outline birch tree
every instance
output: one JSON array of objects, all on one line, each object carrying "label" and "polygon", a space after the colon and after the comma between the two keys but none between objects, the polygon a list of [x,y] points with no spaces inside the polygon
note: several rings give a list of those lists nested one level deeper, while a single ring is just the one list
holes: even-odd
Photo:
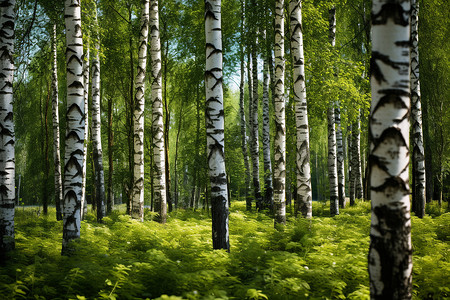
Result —
[{"label": "birch tree", "polygon": [[363,189],[362,174],[361,151],[360,145],[361,141],[361,127],[360,116],[360,112],[358,109],[356,119],[352,125],[352,152],[353,166],[354,178],[355,198],[359,199],[363,199]]},{"label": "birch tree", "polygon": [[245,64],[244,59],[245,55],[244,50],[244,32],[245,22],[244,24],[245,9],[244,1],[241,2],[241,46],[240,63],[240,84],[239,88],[240,90],[239,107],[240,121],[241,143],[241,148],[243,155],[244,160],[245,176],[245,191],[246,201],[249,201],[250,182],[251,178],[247,143],[246,121],[245,114],[244,91],[245,83]]},{"label": "birch tree", "polygon": [[286,180],[286,138],[285,134],[286,130],[284,88],[284,73],[285,69],[284,50],[284,0],[276,0],[275,5],[275,45],[274,50],[275,60],[274,113],[275,128],[276,128],[274,143],[274,206],[275,224],[285,224],[286,220],[285,186]]},{"label": "birch tree", "polygon": [[398,0],[388,2],[379,0],[374,0],[372,8],[372,23],[373,33],[371,69],[372,102],[369,121],[370,143],[369,171],[370,177],[370,192],[372,204],[371,239],[368,257],[371,299],[411,299],[412,285],[412,259],[408,169],[409,163],[409,137],[410,89],[410,28],[409,24],[410,10],[410,1]]},{"label": "birch tree", "polygon": [[159,214],[158,221],[162,223],[166,223],[167,213],[166,186],[165,155],[163,116],[162,89],[161,64],[161,49],[159,25],[158,0],[151,0],[150,11],[151,45],[151,61],[152,83],[151,97],[152,101],[152,116],[153,148],[154,174],[153,178],[154,182],[154,188],[153,195],[155,207],[155,211]]},{"label": "birch tree", "polygon": [[349,125],[348,128],[347,132],[348,156],[348,177],[349,185],[348,183],[349,189],[349,198],[350,206],[354,206],[355,204],[355,183],[353,155],[352,130],[352,125]]},{"label": "birch tree", "polygon": [[[336,144],[336,136],[335,119],[334,102],[330,102],[327,113],[328,127],[328,172],[330,192],[330,212],[331,216],[337,215],[339,214],[338,191],[337,169]],[[335,45],[336,17],[336,11],[335,6],[329,10],[329,39],[332,47],[336,46]]]},{"label": "birch tree", "polygon": [[412,154],[412,173],[413,179],[412,202],[412,209],[418,217],[422,218],[425,214],[425,205],[426,201],[425,188],[425,161],[423,135],[422,124],[422,118],[421,99],[419,73],[419,58],[418,35],[418,26],[419,2],[416,0],[411,0],[411,39],[412,43],[411,52],[411,108],[412,138],[413,145]]},{"label": "birch tree", "polygon": [[61,160],[60,149],[60,138],[59,115],[59,97],[58,86],[57,63],[57,46],[56,42],[57,34],[57,28],[55,23],[52,29],[52,98],[52,109],[53,131],[53,146],[54,168],[55,201],[56,211],[56,216],[57,220],[62,220],[62,202],[63,198],[62,191]]},{"label": "birch tree", "polygon": [[67,126],[65,144],[64,208],[63,219],[63,231],[62,254],[69,254],[71,250],[68,246],[69,242],[80,237],[80,223],[81,217],[80,213],[83,160],[84,129],[85,123],[83,65],[83,44],[81,26],[81,9],[79,0],[65,0],[65,9],[66,43],[67,85],[67,109],[66,118]]},{"label": "birch tree", "polygon": [[148,27],[149,27],[149,0],[141,0],[141,10],[140,31],[138,57],[138,61],[137,72],[135,82],[134,111],[133,117],[134,127],[134,142],[133,169],[134,179],[132,195],[131,217],[143,221],[144,215],[144,107],[145,101],[144,97],[145,93],[145,83],[147,59]]},{"label": "birch tree", "polygon": [[89,104],[89,89],[90,67],[90,45],[88,40],[85,44],[86,46],[86,50],[84,53],[83,72],[83,76],[84,88],[83,92],[84,117],[84,134],[83,155],[82,176],[81,199],[81,207],[80,209],[81,219],[82,221],[87,213],[87,203],[86,190],[87,168],[88,141],[89,137],[89,108],[88,110]]},{"label": "birch tree", "polygon": [[206,46],[205,91],[206,89],[206,125],[207,147],[207,156],[211,186],[212,235],[214,249],[230,249],[229,239],[228,218],[228,197],[227,180],[224,155],[224,129],[223,84],[222,40],[221,19],[221,0],[205,0],[205,24]]},{"label": "birch tree", "polygon": [[13,91],[14,69],[15,17],[15,0],[4,0],[0,6],[0,12],[1,16],[0,21],[0,111],[0,124],[1,128],[0,135],[0,225],[0,257],[2,260],[5,253],[15,248],[14,212],[15,208],[15,135],[13,119],[13,106],[14,96]]},{"label": "birch tree", "polygon": [[295,213],[300,212],[304,218],[312,218],[312,194],[311,181],[310,160],[309,137],[309,128],[307,110],[306,85],[305,76],[303,42],[302,21],[302,0],[291,0],[289,4],[290,14],[291,44],[291,50],[293,57],[294,98],[295,104],[296,126],[297,137],[296,142],[296,177],[297,175],[296,183],[297,191],[295,207]]},{"label": "birch tree", "polygon": [[345,208],[345,176],[344,155],[344,151],[343,134],[341,126],[341,117],[339,103],[335,109],[336,136],[337,154],[337,165],[338,187],[338,203],[341,208]]},{"label": "birch tree", "polygon": [[96,190],[95,200],[97,205],[97,221],[100,222],[105,214],[105,186],[103,162],[103,155],[101,139],[101,117],[100,94],[100,38],[98,30],[97,8],[95,4],[94,9],[94,18],[95,44],[94,57],[92,61],[92,138],[93,158],[95,173],[94,179]]},{"label": "birch tree", "polygon": [[[263,115],[262,138],[263,150],[264,172],[264,184],[265,190],[264,199],[264,203],[262,208],[268,207],[272,207],[273,203],[273,191],[272,168],[271,156],[270,143],[270,124],[269,101],[269,66],[268,57],[269,53],[266,46],[266,51],[264,51],[263,60],[263,99],[262,103]],[[267,44],[266,33],[264,29],[263,35],[263,39]]]}]

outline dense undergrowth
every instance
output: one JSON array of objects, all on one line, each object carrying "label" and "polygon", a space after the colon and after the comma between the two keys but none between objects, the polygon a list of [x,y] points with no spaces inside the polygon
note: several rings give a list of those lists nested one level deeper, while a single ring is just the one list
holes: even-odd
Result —
[{"label": "dense undergrowth", "polygon": [[[36,209],[16,210],[16,248],[6,264],[0,270],[0,299],[156,299],[369,299],[367,264],[366,258],[369,245],[370,203],[363,203],[341,210],[341,215],[329,218],[329,207],[320,203],[313,203],[314,217],[309,220],[291,218],[283,231],[275,231],[271,218],[265,214],[245,211],[245,202],[233,202],[230,211],[230,231],[231,253],[211,250],[211,239],[210,218],[205,212],[180,210],[171,213],[166,226],[151,221],[151,213],[147,212],[148,219],[142,223],[131,219],[118,210],[104,220],[103,224],[96,224],[94,214],[90,213],[82,224],[81,239],[75,243],[76,254],[70,257],[61,257],[62,223],[54,219],[54,210],[50,210],[49,216],[36,216]],[[412,218],[412,237],[414,252],[413,290],[415,299],[443,299],[450,296],[450,213],[444,213],[445,209],[433,204],[427,207],[427,215],[424,219]]]}]

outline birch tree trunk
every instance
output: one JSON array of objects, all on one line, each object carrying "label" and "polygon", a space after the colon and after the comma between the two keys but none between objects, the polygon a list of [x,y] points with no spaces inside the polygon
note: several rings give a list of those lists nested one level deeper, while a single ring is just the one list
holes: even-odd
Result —
[{"label": "birch tree trunk", "polygon": [[221,0],[205,0],[205,22],[206,44],[206,64],[205,79],[206,101],[206,125],[207,147],[207,155],[211,188],[212,231],[213,243],[213,249],[226,249],[228,252],[230,248],[229,240],[228,217],[228,204],[227,181],[224,154],[224,122],[223,99],[222,42],[221,19]]},{"label": "birch tree trunk", "polygon": [[254,40],[253,38],[254,43],[252,46],[252,66],[253,88],[252,103],[249,105],[252,105],[252,127],[251,144],[252,142],[251,153],[252,163],[253,167],[252,171],[253,179],[253,184],[256,208],[259,210],[261,209],[262,201],[259,174],[259,135],[258,104],[259,100],[258,89],[258,72],[257,53],[256,49],[257,47],[257,43],[256,30],[254,30],[252,36],[253,34]]},{"label": "birch tree trunk", "polygon": [[274,117],[276,132],[275,131],[274,150],[274,206],[275,226],[278,224],[286,224],[286,218],[285,188],[286,180],[286,138],[285,134],[286,130],[285,121],[284,77],[285,66],[284,53],[284,0],[276,0],[275,5],[275,45],[274,49],[275,61],[274,111]]},{"label": "birch tree trunk", "polygon": [[354,182],[355,186],[355,197],[358,199],[362,199],[364,194],[363,192],[362,169],[362,163],[360,146],[361,136],[360,111],[358,111],[356,120],[352,126],[352,146],[353,151],[352,155],[353,159]]},{"label": "birch tree trunk", "polygon": [[63,230],[62,253],[69,254],[73,250],[69,248],[69,242],[80,237],[80,225],[81,217],[80,213],[81,201],[81,194],[83,163],[83,151],[86,115],[85,117],[83,74],[83,44],[81,28],[81,9],[79,0],[65,0],[65,9],[66,42],[67,84],[67,108],[66,119],[67,125],[65,144],[64,208],[63,217]]},{"label": "birch tree trunk", "polygon": [[416,0],[411,0],[411,39],[412,43],[411,52],[411,113],[413,150],[412,161],[413,159],[412,168],[413,184],[412,199],[414,211],[418,217],[422,218],[425,214],[426,194],[425,161],[422,122],[421,97],[420,89],[419,72],[419,59],[418,36],[418,24],[419,2]]},{"label": "birch tree trunk", "polygon": [[[250,201],[250,207],[251,205],[251,200],[249,199],[250,183],[250,177],[251,179],[247,143],[246,123],[245,114],[244,95],[245,77],[245,71],[243,41],[241,39],[241,59],[240,66],[241,70],[240,87],[239,109],[240,117],[241,142],[241,147],[243,155],[244,160],[245,176],[245,192],[246,202]],[[240,33],[243,35],[243,28]],[[244,6],[242,3],[241,7],[244,8]],[[243,22],[243,16],[241,22]]]},{"label": "birch tree trunk", "polygon": [[[252,169],[253,167],[253,131],[253,104],[252,106],[253,100],[253,84],[252,71],[251,50],[251,45],[248,45],[247,48],[248,49],[247,64],[248,91],[249,97],[248,105],[249,115],[249,142],[250,158],[252,162]],[[251,210],[252,206],[252,201],[251,197],[247,197],[246,202],[246,208],[247,210]],[[253,177],[253,173],[252,171],[252,175]]]},{"label": "birch tree trunk", "polygon": [[[264,184],[265,188],[264,203],[262,208],[271,208],[273,204],[273,191],[272,168],[271,156],[270,143],[270,123],[269,100],[269,73],[268,54],[266,50],[263,59],[263,99],[262,103],[263,115],[263,123],[262,134],[264,169]],[[266,33],[264,30],[263,39],[266,40]]]},{"label": "birch tree trunk", "polygon": [[348,143],[348,164],[349,192],[349,196],[350,206],[354,206],[355,204],[355,183],[353,155],[353,148],[352,137],[353,133],[352,130],[352,125],[348,125],[348,138],[347,136]]},{"label": "birch tree trunk", "polygon": [[0,133],[0,226],[0,260],[3,262],[4,255],[15,248],[14,211],[15,213],[15,157],[14,153],[15,145],[15,135],[13,119],[13,106],[14,96],[13,92],[14,70],[15,16],[15,0],[6,0],[1,2],[0,9],[1,18],[0,21],[0,30],[1,34],[0,43],[0,123],[1,129]]},{"label": "birch tree trunk", "polygon": [[338,186],[338,200],[340,208],[345,208],[345,177],[344,154],[344,150],[343,135],[341,127],[340,107],[338,105],[335,109],[336,134],[337,154],[337,164]]},{"label": "birch tree trunk", "polygon": [[296,190],[297,192],[294,210],[296,215],[300,212],[304,218],[312,218],[312,194],[311,181],[310,160],[309,137],[309,127],[307,111],[306,85],[305,76],[303,42],[302,21],[302,0],[291,0],[289,4],[290,14],[291,42],[291,50],[293,57],[294,98],[295,104],[296,126],[297,135],[296,144],[296,148],[297,152],[296,157],[296,177]]},{"label": "birch tree trunk", "polygon": [[95,169],[95,177],[96,193],[94,201],[97,203],[97,221],[100,222],[105,214],[105,184],[103,162],[103,155],[101,139],[101,120],[100,79],[100,38],[98,31],[97,6],[94,6],[94,26],[96,31],[95,50],[94,58],[92,61],[92,136],[93,158]]},{"label": "birch tree trunk", "polygon": [[158,214],[158,221],[165,224],[167,217],[166,180],[165,165],[165,151],[163,117],[162,88],[161,65],[161,49],[159,25],[158,0],[151,0],[150,10],[151,46],[151,57],[152,87],[151,91],[152,107],[152,119],[154,168],[154,190],[153,194],[155,210]]},{"label": "birch tree trunk", "polygon": [[63,199],[62,192],[61,159],[60,150],[60,139],[59,116],[59,100],[58,87],[57,64],[57,46],[56,42],[57,34],[56,22],[53,26],[52,43],[52,109],[53,131],[54,176],[55,191],[55,195],[56,217],[58,221],[62,219],[62,201]]},{"label": "birch tree trunk", "polygon": [[138,64],[135,82],[134,112],[133,116],[134,126],[134,166],[133,170],[134,178],[132,197],[131,217],[143,221],[144,215],[144,107],[145,101],[144,97],[145,93],[145,81],[147,61],[147,48],[148,38],[149,16],[149,0],[142,0],[141,11],[140,32],[138,56]]},{"label": "birch tree trunk", "polygon": [[372,8],[372,24],[373,34],[371,68],[372,103],[369,122],[370,142],[369,172],[370,176],[370,190],[372,205],[371,240],[368,258],[371,296],[372,299],[411,299],[412,285],[412,258],[408,168],[409,164],[409,137],[410,89],[410,30],[409,25],[410,1],[398,0],[386,2],[379,0],[374,0]]},{"label": "birch tree trunk", "polygon": [[107,207],[107,213],[110,214],[114,205],[114,201],[113,180],[114,166],[113,157],[112,153],[113,153],[114,142],[113,123],[113,101],[111,97],[108,101],[108,159],[109,165],[108,180],[108,184]]},{"label": "birch tree trunk", "polygon": [[[336,137],[335,118],[334,103],[330,102],[328,109],[327,115],[328,125],[328,172],[330,191],[330,212],[331,216],[339,215],[338,189],[337,168],[337,160]],[[334,47],[335,45],[336,23],[336,10],[334,6],[333,8],[329,10],[329,38],[331,46]]]},{"label": "birch tree trunk", "polygon": [[[87,167],[88,144],[89,136],[89,106],[88,102],[89,90],[90,66],[90,46],[88,41],[86,44],[86,52],[84,53],[83,72],[83,83],[84,87],[83,94],[83,101],[85,115],[84,116],[84,132],[83,155],[82,180],[81,195],[81,203],[80,214],[81,220],[84,220],[84,217],[87,213],[87,204],[86,189]],[[93,209],[95,206],[93,204]]]}]

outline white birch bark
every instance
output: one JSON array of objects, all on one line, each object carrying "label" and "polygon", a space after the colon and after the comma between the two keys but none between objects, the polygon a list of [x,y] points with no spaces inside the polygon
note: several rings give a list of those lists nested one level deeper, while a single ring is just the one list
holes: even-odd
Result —
[{"label": "white birch bark", "polygon": [[[252,65],[250,49],[251,49],[251,45],[248,45],[247,67],[248,89],[248,93],[249,97],[248,106],[249,114],[248,112],[249,118],[249,141],[250,159],[252,163],[252,169],[253,167],[253,150],[252,152],[253,146],[253,142],[252,144],[253,136],[253,112],[252,114],[253,108],[252,102],[253,96],[253,90]],[[246,208],[247,210],[251,210],[252,204],[252,199],[251,197],[247,197],[246,202]],[[253,176],[253,171],[252,174]]]},{"label": "white birch bark", "polygon": [[398,0],[388,2],[379,0],[374,0],[372,8],[372,25],[373,33],[371,71],[372,101],[369,121],[370,143],[369,171],[370,177],[370,192],[372,204],[371,240],[368,258],[371,296],[372,299],[411,299],[412,285],[412,260],[409,185],[409,136],[410,88],[410,28],[409,24],[410,10],[410,1]]},{"label": "white birch bark", "polygon": [[259,102],[258,85],[258,70],[257,55],[257,51],[256,51],[258,43],[256,35],[256,29],[253,29],[252,32],[254,44],[252,46],[252,79],[253,83],[252,94],[252,113],[251,120],[252,118],[251,128],[252,132],[251,139],[251,150],[253,183],[255,202],[256,207],[259,211],[262,207],[262,200],[259,173],[260,168],[259,163],[259,133],[258,106]]},{"label": "white birch bark", "polygon": [[140,31],[137,72],[135,82],[134,115],[133,114],[134,128],[134,169],[133,167],[134,179],[132,197],[131,217],[143,221],[144,215],[144,107],[145,101],[144,97],[145,93],[145,83],[147,60],[148,26],[149,28],[149,0],[142,0],[141,11]]},{"label": "white birch bark", "polygon": [[167,214],[166,185],[165,162],[165,153],[164,142],[162,88],[161,65],[161,50],[159,26],[158,0],[151,0],[150,12],[151,58],[152,86],[151,94],[152,104],[152,115],[154,162],[154,190],[153,195],[155,210],[159,215],[157,220],[162,223],[166,223]]},{"label": "white birch bark", "polygon": [[83,168],[83,150],[85,126],[84,92],[83,77],[83,44],[81,28],[81,15],[80,0],[65,0],[65,9],[66,43],[67,83],[67,126],[65,143],[64,194],[63,233],[62,254],[68,254],[72,251],[68,246],[69,242],[80,237],[80,223],[81,217],[80,213],[81,201],[82,172]]},{"label": "white birch bark", "polygon": [[293,57],[294,98],[295,104],[296,128],[297,139],[296,140],[296,185],[297,191],[295,207],[295,213],[301,213],[303,217],[312,218],[312,194],[311,181],[310,160],[309,137],[309,127],[307,111],[307,104],[304,59],[302,23],[302,0],[291,0],[289,4],[290,14],[291,42],[291,50]]},{"label": "white birch bark", "polygon": [[54,168],[55,201],[56,209],[56,214],[57,220],[62,220],[62,203],[63,199],[62,190],[61,159],[60,150],[60,138],[59,115],[59,99],[58,86],[57,63],[57,44],[56,46],[57,31],[56,22],[53,26],[52,43],[52,104],[53,138],[53,146]]},{"label": "white birch bark", "polygon": [[84,133],[83,156],[82,178],[81,197],[81,209],[80,207],[81,220],[84,220],[84,217],[87,213],[87,204],[86,189],[87,167],[87,148],[89,137],[89,105],[88,101],[89,95],[89,88],[90,66],[90,46],[88,41],[86,44],[86,50],[84,54],[83,75],[84,88],[83,95],[83,101],[85,115],[84,119]]},{"label": "white birch bark", "polygon": [[275,224],[285,224],[286,220],[285,186],[286,182],[286,157],[285,114],[284,83],[285,60],[284,57],[284,0],[276,0],[275,5],[275,45],[274,49],[275,61],[274,111],[275,128],[276,128],[274,144],[274,170],[273,174],[274,188],[274,206]]},{"label": "white birch bark", "polygon": [[205,24],[206,46],[205,91],[206,89],[206,125],[207,147],[207,156],[211,186],[212,237],[214,249],[225,249],[229,251],[230,247],[229,240],[228,217],[228,193],[224,154],[224,122],[223,99],[223,70],[221,18],[221,0],[205,0]]},{"label": "white birch bark", "polygon": [[[335,118],[334,103],[330,102],[327,114],[328,124],[328,172],[330,192],[330,212],[331,216],[338,215],[339,213],[338,190],[337,167],[337,156],[336,137]],[[335,6],[329,10],[329,38],[331,46],[333,47],[335,46],[336,24],[336,11]]]},{"label": "white birch bark", "polygon": [[103,161],[103,155],[101,139],[101,101],[100,88],[101,84],[100,79],[100,37],[98,31],[97,6],[94,6],[94,29],[96,34],[95,41],[95,50],[94,57],[92,61],[92,117],[92,139],[93,157],[95,172],[95,179],[96,193],[94,201],[96,201],[97,211],[97,221],[101,221],[103,217],[106,213],[105,208],[105,185]]},{"label": "white birch bark", "polygon": [[345,175],[344,154],[344,150],[343,135],[341,125],[340,108],[338,105],[335,109],[336,136],[337,152],[337,164],[338,186],[338,200],[340,208],[345,208]]},{"label": "white birch bark", "polygon": [[1,129],[0,134],[0,259],[3,259],[5,253],[15,248],[14,212],[15,208],[15,135],[13,119],[13,104],[14,98],[13,91],[14,69],[15,17],[15,0],[4,0],[0,6],[0,75],[0,125]]},{"label": "white birch bark", "polygon": [[422,123],[421,95],[420,91],[419,68],[418,26],[419,2],[416,0],[411,0],[411,40],[412,42],[411,53],[411,112],[413,151],[412,159],[413,175],[413,192],[412,194],[413,208],[417,216],[422,218],[425,214],[426,193],[425,160],[423,136]]},{"label": "white birch bark", "polygon": [[353,144],[352,140],[353,132],[352,125],[348,125],[348,138],[347,136],[348,143],[348,170],[349,192],[349,196],[350,206],[354,206],[355,204],[355,183],[353,155]]},{"label": "white birch bark", "polygon": [[363,194],[362,171],[362,163],[360,145],[361,135],[360,113],[358,109],[357,117],[356,121],[352,124],[352,139],[353,151],[352,155],[353,159],[354,182],[355,188],[355,198],[359,199],[363,199]]},{"label": "white birch bark", "polygon": [[[272,168],[271,156],[270,143],[270,123],[269,100],[269,71],[268,54],[266,50],[263,59],[263,99],[262,103],[263,115],[262,138],[263,150],[264,172],[264,187],[265,185],[264,203],[262,208],[268,208],[272,207],[273,199],[273,191]],[[264,38],[262,39],[266,40],[266,34],[265,30],[263,34]]]}]

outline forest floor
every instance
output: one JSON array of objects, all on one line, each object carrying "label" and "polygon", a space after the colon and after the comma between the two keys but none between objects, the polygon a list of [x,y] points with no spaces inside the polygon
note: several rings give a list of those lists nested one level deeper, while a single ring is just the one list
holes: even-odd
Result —
[{"label": "forest floor", "polygon": [[[155,215],[146,210],[146,221],[139,222],[124,214],[123,207],[116,210],[100,224],[96,223],[94,213],[90,212],[82,223],[81,239],[75,243],[76,253],[69,257],[61,257],[62,221],[56,221],[54,208],[50,209],[48,216],[36,215],[36,208],[16,209],[16,248],[0,271],[0,299],[206,299],[369,299],[369,284],[367,268],[367,254],[369,246],[370,206],[369,202],[359,202],[356,206],[341,209],[341,215],[330,218],[327,204],[313,202],[313,220],[297,219],[289,215],[288,222],[283,232],[275,230],[270,216],[266,213],[246,212],[244,202],[233,201],[230,210],[230,236],[231,252],[212,250],[211,227],[211,217],[204,211],[179,210],[170,213],[167,224],[162,225],[150,220]],[[427,216],[422,219],[412,216],[413,268],[413,299],[448,299],[450,292],[450,212],[434,203],[427,206]]]}]

